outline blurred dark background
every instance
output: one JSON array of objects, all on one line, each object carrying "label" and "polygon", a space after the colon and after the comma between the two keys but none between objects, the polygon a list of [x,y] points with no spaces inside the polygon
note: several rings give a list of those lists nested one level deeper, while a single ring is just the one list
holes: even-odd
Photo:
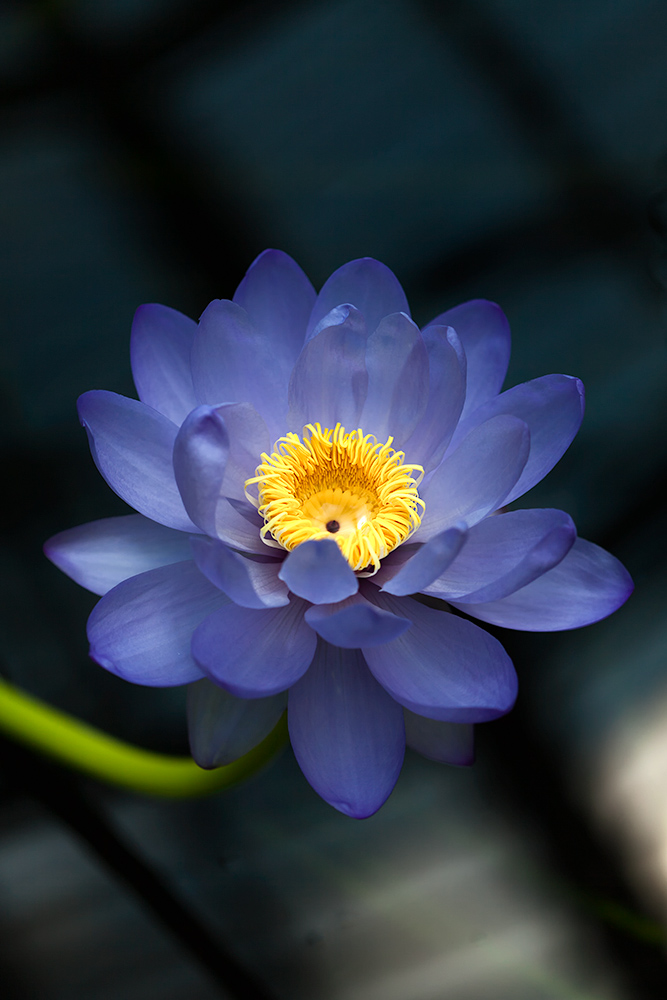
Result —
[{"label": "blurred dark background", "polygon": [[167,802],[125,794],[73,776],[3,742],[0,784],[0,988],[4,1000],[195,1000],[251,994],[226,976],[226,954],[264,983],[268,996],[301,1000],[658,1000],[667,995],[664,925],[667,908],[667,593],[665,500],[667,441],[667,6],[659,0],[335,0],[283,3],[194,0],[5,0],[0,9],[0,275],[3,504],[1,673],[21,687],[117,735],[156,750],[187,752],[182,693],[129,686],[88,661],[84,622],[95,599],[57,572],[40,552],[47,536],[77,523],[126,511],[94,469],[74,408],[77,395],[93,387],[133,395],[128,352],[132,312],[142,302],[161,301],[196,317],[213,297],[229,297],[254,256],[269,245],[292,253],[318,287],[345,260],[366,255],[384,260],[402,281],[418,323],[469,297],[498,300],[513,325],[514,350],[507,385],[553,371],[580,376],[588,388],[584,428],[560,464],[523,504],[561,507],[573,514],[582,535],[611,549],[631,569],[638,591],[617,616],[583,631],[550,636],[496,632],[515,659],[522,684],[518,707],[507,719],[478,728],[478,762],[472,770],[447,769],[409,754],[396,791],[378,815],[360,824],[324,805],[302,778],[289,750],[243,787],[204,800]]}]

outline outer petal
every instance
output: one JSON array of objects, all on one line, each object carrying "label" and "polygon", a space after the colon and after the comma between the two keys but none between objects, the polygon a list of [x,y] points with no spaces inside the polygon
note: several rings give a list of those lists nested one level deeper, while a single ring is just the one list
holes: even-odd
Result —
[{"label": "outer petal", "polygon": [[405,451],[409,462],[418,462],[427,471],[436,467],[442,459],[461,414],[466,392],[466,357],[456,332],[451,327],[431,326],[424,330],[423,337],[428,353],[429,365],[429,384],[427,408],[420,422],[405,445]]},{"label": "outer petal", "polygon": [[506,652],[498,641],[473,623],[446,612],[434,610],[408,598],[391,598],[378,592],[372,599],[380,606],[412,620],[414,627],[387,645],[362,650],[366,661],[375,677],[396,701],[417,714],[443,721],[462,723],[480,722],[495,718],[508,712],[516,700],[517,686],[516,673]]},{"label": "outer petal", "polygon": [[293,593],[315,604],[334,604],[354,594],[358,589],[358,580],[342,554],[336,542],[327,538],[304,542],[291,551],[282,565],[279,575]]},{"label": "outer petal", "polygon": [[444,600],[461,599],[467,603],[496,600],[524,586],[556,565],[569,551],[576,539],[576,530],[571,518],[564,512],[551,509],[536,509],[515,511],[487,518],[471,529],[465,548],[444,573],[425,589]]},{"label": "outer petal", "polygon": [[632,593],[633,583],[628,573],[619,561],[603,549],[583,539],[577,539],[567,555],[558,565],[526,586],[501,600],[483,604],[477,603],[468,605],[457,601],[455,606],[477,618],[509,628],[530,631],[557,631],[581,627],[605,618],[620,607]]},{"label": "outer petal", "polygon": [[198,568],[211,582],[229,596],[234,603],[243,607],[258,609],[284,606],[289,603],[288,588],[278,577],[280,562],[273,560],[266,562],[258,562],[233,551],[222,543],[214,539],[202,536],[198,536],[192,539],[192,548]]},{"label": "outer petal", "polygon": [[361,595],[357,594],[343,602],[336,604],[313,606],[305,613],[305,620],[322,638],[333,645],[348,649],[379,645],[391,641],[409,628],[411,623],[408,619],[399,617],[368,602]]},{"label": "outer petal", "polygon": [[317,296],[312,284],[294,260],[282,251],[270,249],[260,254],[250,267],[236,291],[233,301],[244,309],[255,329],[269,335],[275,351],[281,353],[292,366],[303,345],[306,327]]},{"label": "outer petal", "polygon": [[332,428],[339,422],[348,429],[357,428],[366,396],[368,380],[365,364],[367,331],[362,315],[353,306],[341,305],[328,314],[316,335],[304,348],[297,361],[289,383],[289,411],[287,419],[288,427],[298,434],[307,423],[317,423]]},{"label": "outer petal", "polygon": [[277,350],[269,332],[256,330],[243,309],[234,302],[227,300],[213,300],[203,313],[192,347],[192,370],[194,387],[199,401],[215,406],[228,402],[249,402],[266,421],[272,440],[283,432],[287,402],[287,386],[293,361]]},{"label": "outer petal", "polygon": [[381,263],[371,258],[361,258],[347,263],[332,274],[323,287],[318,296],[307,328],[306,339],[310,339],[319,323],[334,308],[344,303],[350,303],[363,314],[368,329],[371,333],[386,315],[402,312],[410,316],[409,306],[402,287],[391,270]]},{"label": "outer petal", "polygon": [[88,635],[91,645],[90,656],[108,670],[131,682],[149,686],[173,686],[187,683],[202,676],[190,654],[190,642],[193,630],[215,608],[229,600],[201,574],[192,561],[157,568],[122,582],[106,594],[93,609],[88,621]]},{"label": "outer petal", "polygon": [[494,417],[472,430],[463,440],[456,451],[446,457],[420,492],[426,506],[421,525],[412,537],[424,542],[460,521],[472,526],[502,505],[524,468],[530,450],[530,437],[526,424],[514,417],[502,415]]},{"label": "outer petal", "polygon": [[133,375],[139,398],[145,403],[163,414],[177,425],[181,424],[187,415],[197,404],[192,381],[190,362],[191,347],[197,328],[195,321],[175,310],[159,304],[147,304],[139,307],[134,316],[131,338],[131,362]]},{"label": "outer petal", "polygon": [[445,530],[420,547],[412,557],[400,567],[394,576],[383,581],[383,590],[396,596],[407,596],[423,590],[445,571],[455,559],[466,541],[467,531],[465,525],[459,525]]},{"label": "outer petal", "polygon": [[160,413],[140,402],[103,390],[92,390],[79,397],[78,410],[81,421],[87,432],[92,454],[99,471],[114,491],[124,500],[138,511],[155,521],[182,531],[195,532],[199,530],[188,517],[176,484],[172,462],[173,447],[177,432],[176,426]]},{"label": "outer petal", "polygon": [[314,654],[316,643],[315,633],[307,626],[303,618],[305,607],[302,601],[293,598],[286,607],[261,611],[242,608],[232,604],[224,606],[206,618],[193,634],[192,651],[197,664],[212,680],[238,697],[247,698],[265,697],[285,690],[297,681],[308,668]]},{"label": "outer petal", "polygon": [[226,765],[238,759],[262,741],[274,727],[286,707],[287,699],[285,692],[270,697],[250,700],[238,698],[204,678],[188,686],[187,714],[191,754],[200,767],[209,769]]},{"label": "outer petal", "polygon": [[288,723],[291,742],[299,766],[315,791],[339,811],[356,818],[364,818],[376,812],[389,796],[399,775],[404,755],[404,727],[401,709],[372,677],[358,650],[343,650],[319,641],[316,657],[306,675],[290,690],[288,700]]},{"label": "outer petal", "polygon": [[375,331],[368,338],[366,349],[366,368],[368,372],[368,391],[360,421],[365,433],[372,433],[382,442],[393,435],[396,449],[402,447],[418,423],[426,408],[429,389],[429,363],[426,348],[418,328],[404,313],[396,313],[382,319]]},{"label": "outer petal", "polygon": [[423,717],[404,709],[404,716],[407,745],[429,759],[444,763],[460,766],[467,766],[474,763],[474,727],[471,725],[442,722]]},{"label": "outer petal", "polygon": [[471,300],[445,312],[429,323],[427,329],[436,325],[454,327],[464,348],[467,360],[467,389],[463,417],[468,415],[481,405],[499,393],[506,374],[510,356],[511,342],[509,323],[499,306],[486,300]]},{"label": "outer petal", "polygon": [[61,532],[48,540],[44,547],[45,554],[60,569],[82,586],[96,594],[103,595],[122,581],[157,567],[187,560],[191,556],[189,535],[158,524],[140,515],[129,515],[95,521]]},{"label": "outer petal", "polygon": [[197,408],[188,416],[177,434],[173,450],[173,463],[175,476],[185,508],[195,524],[208,534],[215,534],[217,508],[221,501],[221,491],[229,450],[229,437],[225,423],[214,407],[204,405]]},{"label": "outer petal", "polygon": [[584,388],[580,380],[566,375],[547,375],[512,388],[485,404],[459,425],[452,441],[452,448],[473,427],[498,414],[510,414],[522,420],[529,426],[531,437],[530,454],[522,474],[508,495],[505,502],[509,503],[523,494],[542,479],[554,466],[569,446],[581,425],[584,409]]}]

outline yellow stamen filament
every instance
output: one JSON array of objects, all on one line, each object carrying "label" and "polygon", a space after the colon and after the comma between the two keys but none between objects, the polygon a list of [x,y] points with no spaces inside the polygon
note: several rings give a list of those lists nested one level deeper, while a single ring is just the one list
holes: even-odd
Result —
[{"label": "yellow stamen filament", "polygon": [[[260,532],[267,544],[277,544],[289,551],[309,539],[334,538],[353,570],[377,572],[382,558],[404,541],[419,525],[425,504],[418,495],[417,487],[423,475],[422,466],[404,464],[405,454],[391,449],[392,436],[383,445],[372,435],[358,429],[348,433],[339,423],[333,430],[309,423],[301,436],[291,432],[279,439],[272,455],[263,454],[254,476],[245,482],[246,492],[266,522]],[[257,498],[248,493],[248,487],[257,483]]]}]

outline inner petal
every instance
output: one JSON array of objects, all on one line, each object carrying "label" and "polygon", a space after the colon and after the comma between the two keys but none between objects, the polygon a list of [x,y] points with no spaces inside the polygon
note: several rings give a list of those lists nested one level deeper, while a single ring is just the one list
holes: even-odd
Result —
[{"label": "inner petal", "polygon": [[[391,449],[392,436],[384,443],[358,429],[348,433],[339,423],[334,429],[322,428],[320,424],[307,424],[301,436],[291,432],[278,441],[272,455],[263,454],[254,476],[246,481],[246,494],[256,505],[265,522],[261,532],[264,542],[291,550],[306,540],[333,537],[354,571],[376,572],[383,557],[407,539],[419,525],[425,504],[418,495],[417,487],[423,473],[421,466],[405,464],[405,454]],[[250,495],[248,488],[256,483],[257,496]]]}]

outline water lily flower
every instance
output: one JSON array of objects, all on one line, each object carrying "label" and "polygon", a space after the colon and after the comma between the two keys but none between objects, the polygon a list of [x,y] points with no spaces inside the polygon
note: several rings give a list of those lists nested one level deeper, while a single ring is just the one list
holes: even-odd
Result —
[{"label": "water lily flower", "polygon": [[111,488],[138,513],[94,522],[55,535],[44,547],[49,558],[75,580],[102,597],[87,622],[92,658],[114,674],[144,686],[189,685],[188,714],[192,754],[203,768],[232,762],[264,738],[287,706],[290,739],[297,761],[312,787],[335,808],[356,818],[371,815],[386,801],[400,773],[406,744],[434,760],[461,765],[472,762],[474,724],[501,716],[512,708],[518,691],[514,667],[499,641],[469,618],[515,629],[556,630],[580,627],[609,615],[629,597],[633,585],[622,564],[598,546],[578,538],[571,517],[557,509],[504,509],[544,477],[567,449],[582,422],[584,389],[577,378],[552,374],[501,392],[511,347],[508,323],[498,305],[477,299],[445,312],[420,331],[412,320],[404,292],[391,270],[373,259],[354,260],[335,271],[318,294],[290,256],[270,249],[255,260],[231,300],[213,300],[197,323],[162,304],[139,307],[132,328],[131,363],[139,401],[101,390],[84,393],[77,406],[97,467]]}]

